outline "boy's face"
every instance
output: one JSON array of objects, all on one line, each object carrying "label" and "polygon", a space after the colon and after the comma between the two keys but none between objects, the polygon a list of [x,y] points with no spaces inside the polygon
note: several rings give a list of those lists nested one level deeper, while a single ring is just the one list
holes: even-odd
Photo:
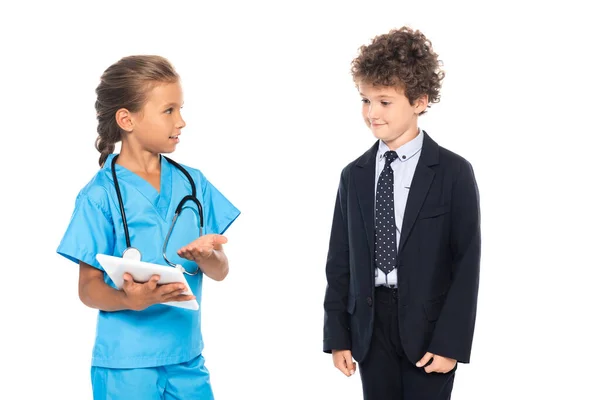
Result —
[{"label": "boy's face", "polygon": [[399,147],[416,137],[418,132],[418,124],[417,126],[418,115],[427,107],[427,95],[417,99],[412,106],[405,95],[403,89],[396,87],[384,87],[361,83],[359,82],[358,89],[363,101],[362,112],[363,118],[366,124],[371,130],[376,138],[383,140],[391,150],[395,150]]}]

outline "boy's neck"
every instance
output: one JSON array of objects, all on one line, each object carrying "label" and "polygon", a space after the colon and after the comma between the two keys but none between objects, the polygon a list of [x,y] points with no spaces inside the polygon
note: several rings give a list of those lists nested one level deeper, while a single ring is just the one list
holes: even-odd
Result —
[{"label": "boy's neck", "polygon": [[395,151],[402,146],[407,143],[414,139],[418,136],[420,130],[419,130],[418,126],[415,126],[406,131],[396,138],[388,142],[384,140],[384,142],[388,147],[391,151]]}]

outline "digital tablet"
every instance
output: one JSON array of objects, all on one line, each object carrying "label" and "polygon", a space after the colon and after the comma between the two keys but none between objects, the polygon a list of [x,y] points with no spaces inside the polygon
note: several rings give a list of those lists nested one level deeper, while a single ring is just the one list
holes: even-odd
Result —
[{"label": "digital tablet", "polygon": [[[192,291],[185,277],[181,271],[175,268],[162,265],[118,257],[102,254],[98,254],[96,258],[115,285],[117,289],[121,290],[124,283],[123,275],[128,272],[133,278],[135,282],[141,283],[146,282],[155,274],[161,276],[157,284],[178,283],[183,283],[187,290],[182,294],[191,295]],[[166,305],[195,310],[199,310],[199,305],[196,299],[177,303],[176,301],[161,303]]]}]

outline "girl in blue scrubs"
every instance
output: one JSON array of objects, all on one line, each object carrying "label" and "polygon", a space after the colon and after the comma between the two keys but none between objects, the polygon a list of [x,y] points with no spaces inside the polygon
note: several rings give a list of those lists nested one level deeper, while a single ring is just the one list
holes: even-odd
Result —
[{"label": "girl in blue scrubs", "polygon": [[[119,202],[111,169],[113,158],[117,157],[115,171],[124,207],[131,245],[141,251],[142,261],[167,265],[163,257],[163,245],[179,202],[191,192],[191,185],[185,174],[165,159],[161,154],[174,152],[185,123],[181,115],[183,97],[178,75],[166,58],[155,56],[132,56],[123,58],[105,71],[97,88],[96,110],[98,122],[96,147],[100,153],[100,170],[78,194],[73,215],[57,252],[79,265],[79,295],[83,304],[99,310],[91,373],[94,399],[197,399],[208,400],[213,398],[208,372],[204,364],[200,312],[159,303],[176,301],[201,300],[203,276],[218,280],[224,279],[228,272],[228,262],[222,246],[228,240],[222,235],[240,213],[206,178],[199,170],[182,165],[192,178],[201,204],[204,223],[203,235],[199,236],[200,214],[193,202],[187,202],[179,216],[167,244],[166,254],[169,261],[182,265],[190,274],[200,269],[196,275],[185,275],[194,295],[182,295],[184,287],[176,283],[157,286],[157,276],[144,283],[137,283],[126,273],[124,287],[119,291],[96,260],[97,253],[121,257],[127,246]],[[120,154],[113,154],[115,143],[121,141]]]}]

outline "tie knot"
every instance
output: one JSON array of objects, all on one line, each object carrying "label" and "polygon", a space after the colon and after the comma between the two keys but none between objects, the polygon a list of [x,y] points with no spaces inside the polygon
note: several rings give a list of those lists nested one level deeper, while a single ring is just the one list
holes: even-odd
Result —
[{"label": "tie knot", "polygon": [[386,159],[386,163],[387,165],[391,164],[394,160],[398,158],[398,154],[394,151],[387,151],[384,155]]}]

